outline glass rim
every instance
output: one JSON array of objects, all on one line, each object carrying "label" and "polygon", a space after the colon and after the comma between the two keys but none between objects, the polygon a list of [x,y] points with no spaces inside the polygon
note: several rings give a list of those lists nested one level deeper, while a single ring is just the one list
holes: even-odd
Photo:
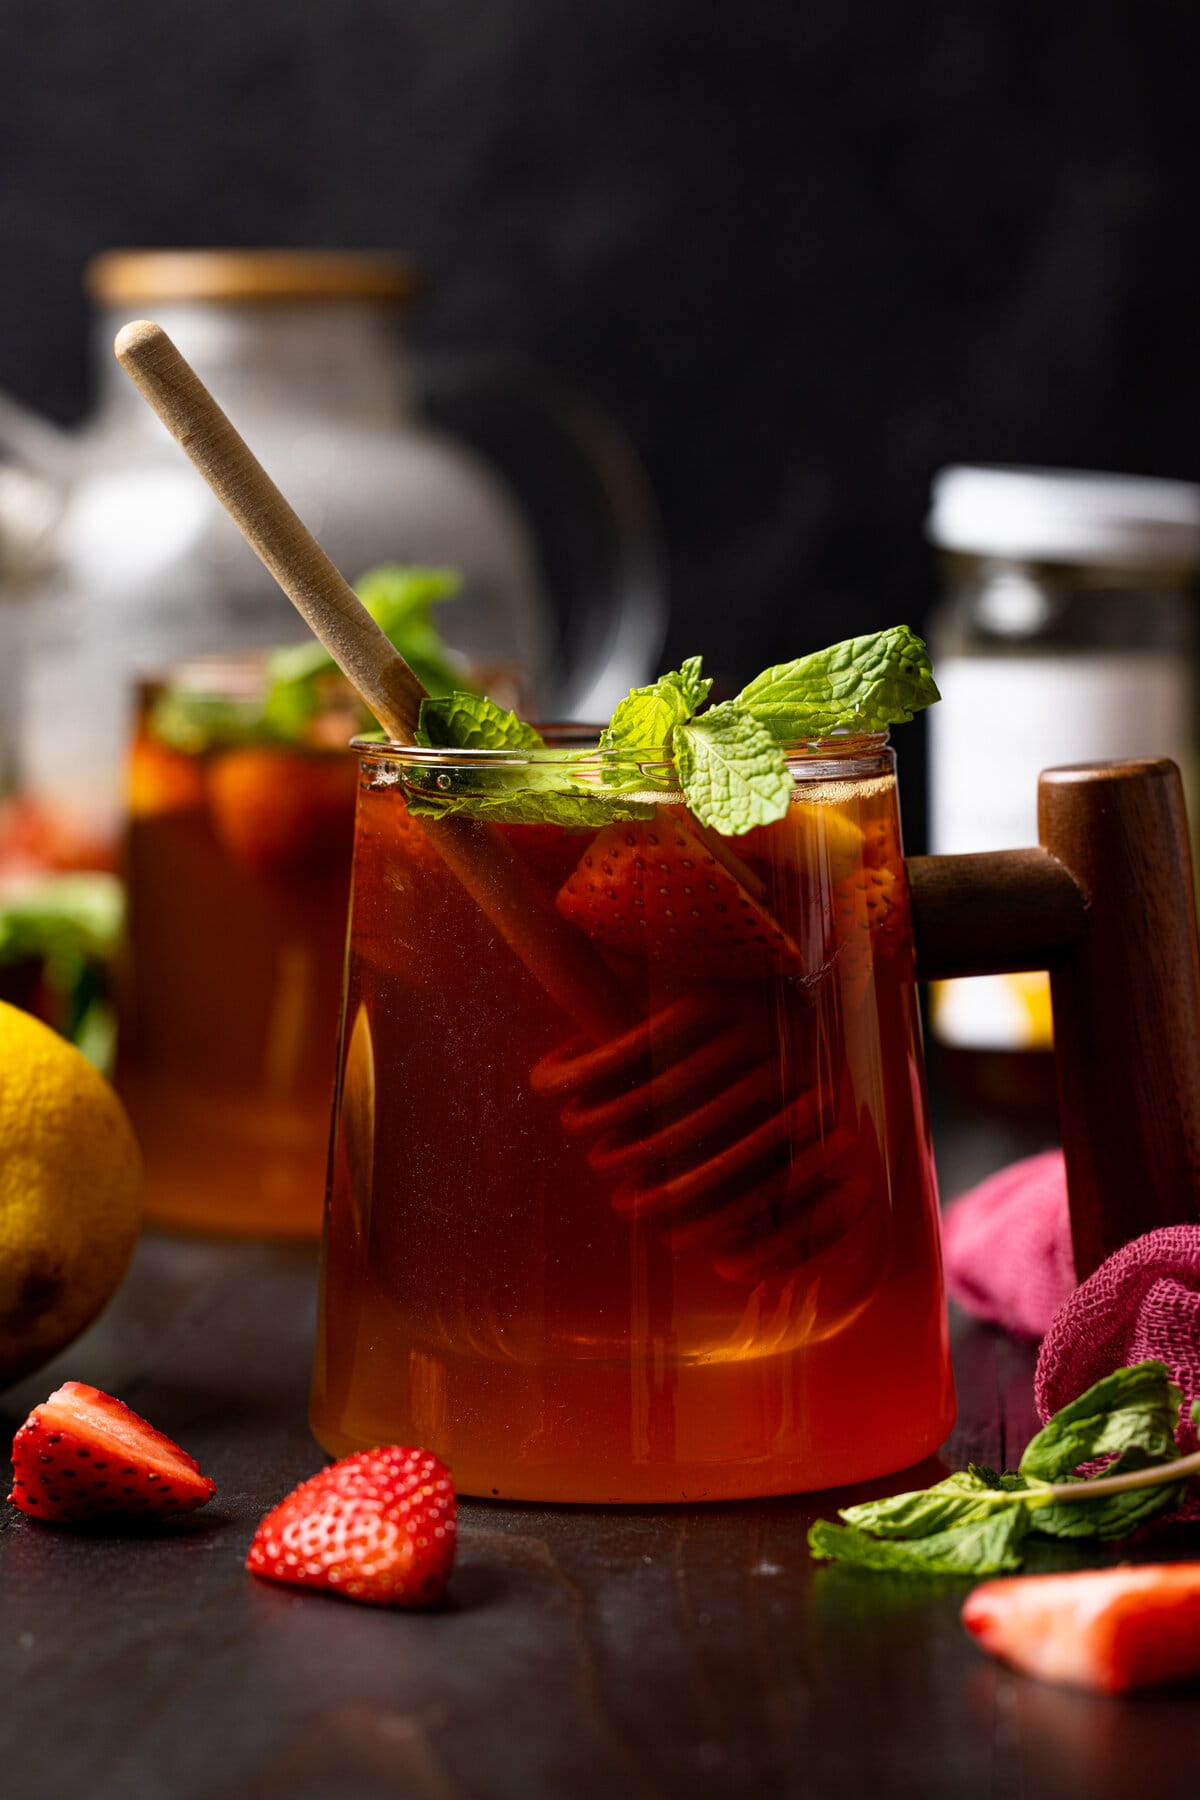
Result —
[{"label": "glass rim", "polygon": [[[428,747],[401,743],[382,734],[360,734],[349,744],[363,762],[373,757],[396,762],[415,769],[451,766],[467,769],[510,768],[587,763],[599,767],[633,763],[643,767],[672,767],[672,757],[664,754],[662,746],[602,749],[598,741],[603,727],[555,723],[532,726],[547,740],[543,746],[515,748]],[[790,767],[816,770],[834,768],[847,774],[861,772],[846,766],[865,762],[875,765],[892,755],[888,730],[873,732],[839,731],[826,736],[794,740],[781,745]]]}]

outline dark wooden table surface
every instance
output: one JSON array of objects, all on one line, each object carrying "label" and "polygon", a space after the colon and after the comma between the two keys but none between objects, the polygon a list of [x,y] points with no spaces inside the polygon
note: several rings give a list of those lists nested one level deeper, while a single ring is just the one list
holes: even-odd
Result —
[{"label": "dark wooden table surface", "polygon": [[[57,1363],[3,1397],[6,1431],[60,1379],[75,1375],[117,1393],[192,1451],[219,1485],[211,1507],[158,1536],[87,1536],[35,1526],[7,1509],[0,1549],[0,1791],[16,1800],[284,1800],[477,1800],[756,1796],[958,1796],[1059,1800],[1193,1792],[1200,1763],[1200,1703],[1186,1690],[1115,1702],[1045,1687],[1006,1671],[974,1650],[957,1621],[964,1586],[898,1580],[813,1565],[805,1549],[806,1526],[844,1495],[680,1509],[599,1510],[463,1503],[459,1563],[444,1610],[389,1614],[251,1580],[241,1564],[260,1515],[322,1460],[305,1427],[316,1257],[305,1250],[192,1242],[147,1233],[130,1276],[104,1320]],[[1033,1429],[1030,1350],[961,1319],[954,1324],[961,1421],[943,1454],[948,1463],[1012,1461]],[[942,1188],[951,1193],[1014,1147],[1010,1138],[943,1128]],[[905,1484],[937,1477],[930,1463]]]}]

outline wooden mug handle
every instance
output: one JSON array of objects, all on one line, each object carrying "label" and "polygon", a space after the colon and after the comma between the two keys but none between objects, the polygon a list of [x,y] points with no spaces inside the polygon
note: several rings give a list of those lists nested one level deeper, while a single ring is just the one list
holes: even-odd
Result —
[{"label": "wooden mug handle", "polygon": [[909,858],[918,973],[922,980],[1046,967],[1050,972],[1060,1110],[1077,1274],[1081,1280],[1114,1250],[1151,1228],[1200,1220],[1200,961],[1186,814],[1179,770],[1164,758],[1050,769],[1039,778],[1039,848],[973,855]]}]

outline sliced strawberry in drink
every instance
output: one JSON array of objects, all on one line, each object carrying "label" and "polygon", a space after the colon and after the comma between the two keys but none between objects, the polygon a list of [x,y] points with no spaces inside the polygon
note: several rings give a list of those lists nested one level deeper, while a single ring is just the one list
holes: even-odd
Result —
[{"label": "sliced strawberry in drink", "polygon": [[962,1608],[962,1622],[984,1650],[1015,1667],[1042,1680],[1113,1694],[1138,1688],[1200,1678],[1200,1563],[1129,1566],[1050,1575],[1003,1578],[982,1584],[969,1595]]},{"label": "sliced strawberry in drink", "polygon": [[307,754],[272,748],[249,747],[225,751],[214,758],[207,774],[210,814],[216,835],[231,855],[258,872],[266,874],[293,872],[337,857],[350,861],[357,776],[357,760],[349,753]]},{"label": "sliced strawberry in drink", "polygon": [[195,1460],[121,1401],[90,1385],[72,1381],[63,1384],[30,1414],[14,1438],[12,1503],[29,1517],[52,1523],[130,1520],[145,1521],[195,1510],[213,1497],[216,1485],[201,1473]]},{"label": "sliced strawberry in drink", "polygon": [[857,1005],[866,994],[877,958],[896,954],[907,939],[909,915],[906,884],[892,867],[867,865],[844,878],[834,891],[834,923],[835,963],[844,998],[849,1006]]},{"label": "sliced strawberry in drink", "polygon": [[735,840],[738,854],[749,861],[774,865],[823,883],[834,883],[858,868],[864,859],[864,831],[853,817],[837,805],[793,800],[784,817],[771,825],[756,827]]},{"label": "sliced strawberry in drink", "polygon": [[579,862],[581,851],[591,840],[590,832],[574,830],[553,823],[501,824],[495,828],[508,841],[539,880],[553,892],[557,891],[573,872]]},{"label": "sliced strawberry in drink", "polygon": [[653,822],[613,824],[598,833],[557,895],[558,909],[604,949],[650,958],[669,974],[733,978],[760,977],[774,970],[803,976],[805,962],[795,942],[684,821],[662,810]]},{"label": "sliced strawberry in drink", "polygon": [[133,742],[127,767],[126,790],[130,814],[136,818],[191,811],[202,808],[205,801],[205,773],[203,764],[198,758],[166,747],[150,736],[142,734]]}]

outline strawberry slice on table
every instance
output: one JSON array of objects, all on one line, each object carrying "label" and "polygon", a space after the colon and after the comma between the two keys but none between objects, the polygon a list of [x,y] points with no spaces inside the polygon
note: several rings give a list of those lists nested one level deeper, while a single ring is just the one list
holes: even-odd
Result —
[{"label": "strawberry slice on table", "polygon": [[717,858],[688,824],[662,811],[655,820],[644,823],[617,823],[597,833],[557,896],[558,910],[604,949],[644,956],[666,971],[688,976],[755,977],[774,971],[804,975],[804,959],[796,942]]},{"label": "strawberry slice on table", "polygon": [[960,1617],[984,1650],[1039,1679],[1110,1694],[1123,1693],[1133,1689],[1200,1678],[1200,1562],[1130,1566],[1047,1575],[1006,1578],[986,1582],[968,1595]]},{"label": "strawberry slice on table", "polygon": [[448,1469],[430,1452],[417,1448],[389,1446],[351,1454],[306,1480],[264,1517],[250,1545],[245,1567],[255,1575],[293,1585],[313,1588],[372,1605],[426,1606],[441,1599],[450,1576],[456,1549],[456,1499]]},{"label": "strawberry slice on table", "polygon": [[195,1460],[121,1401],[87,1384],[68,1381],[33,1410],[14,1438],[12,1503],[29,1517],[52,1523],[147,1521],[195,1510],[211,1500],[216,1485],[201,1473]]}]

